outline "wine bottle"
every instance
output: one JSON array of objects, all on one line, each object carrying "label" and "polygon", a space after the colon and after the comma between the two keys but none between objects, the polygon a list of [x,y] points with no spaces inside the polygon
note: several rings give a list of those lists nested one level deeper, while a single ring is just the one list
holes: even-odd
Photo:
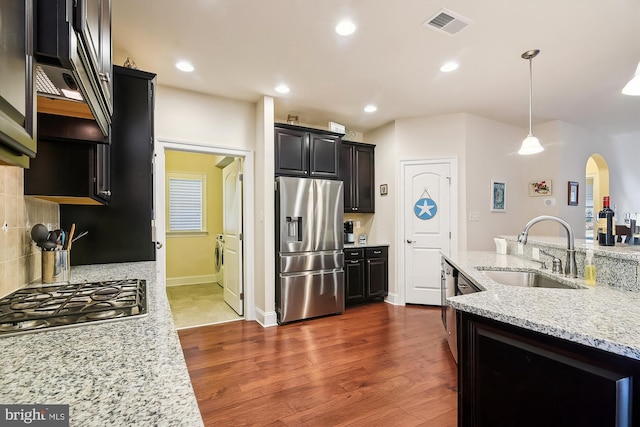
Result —
[{"label": "wine bottle", "polygon": [[604,246],[615,246],[615,236],[614,232],[615,228],[615,216],[614,212],[610,207],[610,196],[603,196],[603,209],[598,214],[598,244]]}]

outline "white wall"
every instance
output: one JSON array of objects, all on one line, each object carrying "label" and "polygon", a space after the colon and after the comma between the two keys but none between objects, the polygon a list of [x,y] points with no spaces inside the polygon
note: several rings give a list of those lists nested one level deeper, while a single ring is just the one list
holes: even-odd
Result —
[{"label": "white wall", "polygon": [[182,141],[220,147],[226,147],[247,150],[255,150],[256,126],[256,120],[255,103],[234,100],[163,86],[158,86],[156,95],[155,116],[155,134],[158,139]]},{"label": "white wall", "polygon": [[[468,250],[491,250],[495,248],[493,238],[502,234],[518,234],[531,216],[530,207],[525,207],[527,187],[521,176],[528,163],[541,164],[534,157],[523,157],[517,154],[520,144],[526,133],[520,128],[472,115],[466,115],[466,154],[464,167],[466,171],[465,191],[460,190],[461,198],[466,194],[466,211],[461,213],[459,222],[466,224],[466,236],[462,236],[465,241]],[[506,212],[491,212],[491,180],[506,182]],[[475,212],[479,221],[469,221],[470,212]]]},{"label": "white wall", "polygon": [[[364,142],[376,145],[375,152],[375,213],[372,218],[369,234],[369,241],[390,244],[388,256],[389,260],[389,293],[396,293],[397,263],[398,265],[396,245],[397,236],[396,231],[397,224],[396,211],[399,198],[397,181],[398,167],[395,139],[395,121],[365,135]],[[388,184],[388,195],[383,197],[379,195],[378,189],[381,184]]]},{"label": "white wall", "polygon": [[637,213],[640,212],[640,167],[637,162],[640,158],[640,133],[636,133],[617,137],[608,146],[606,152],[605,157],[609,165],[610,177],[610,193],[612,204],[617,206],[616,215],[618,224],[622,224],[625,212]]},{"label": "white wall", "polygon": [[275,313],[275,232],[274,227],[275,221],[274,178],[274,102],[273,98],[265,96],[257,104],[255,109],[257,118],[256,133],[256,166],[255,185],[256,191],[255,198],[256,220],[255,224],[256,236],[255,271],[255,281],[256,305],[258,312],[257,320],[263,325],[268,326],[275,325],[277,320]]}]

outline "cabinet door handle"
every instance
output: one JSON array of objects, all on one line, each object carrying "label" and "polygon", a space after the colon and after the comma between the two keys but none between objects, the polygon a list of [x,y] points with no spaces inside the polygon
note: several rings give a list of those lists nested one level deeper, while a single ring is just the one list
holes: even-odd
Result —
[{"label": "cabinet door handle", "polygon": [[355,264],[359,263],[359,261],[357,260],[351,260],[350,263]]},{"label": "cabinet door handle", "polygon": [[408,239],[405,241],[410,244],[414,243],[417,241]]},{"label": "cabinet door handle", "polygon": [[111,196],[111,191],[107,191],[109,190],[105,191],[100,191],[99,194],[103,196]]},{"label": "cabinet door handle", "polygon": [[373,251],[374,254],[381,254],[381,251]]},{"label": "cabinet door handle", "polygon": [[101,81],[108,83],[110,82],[110,77],[109,73],[99,73],[99,77]]}]

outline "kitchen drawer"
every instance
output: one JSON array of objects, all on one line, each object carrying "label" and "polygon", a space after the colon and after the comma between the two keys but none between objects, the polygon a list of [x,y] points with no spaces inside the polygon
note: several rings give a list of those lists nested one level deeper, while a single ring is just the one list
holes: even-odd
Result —
[{"label": "kitchen drawer", "polygon": [[363,249],[359,249],[345,248],[344,251],[344,256],[345,260],[350,260],[363,259],[364,257],[364,251]]},{"label": "kitchen drawer", "polygon": [[371,248],[366,248],[366,257],[369,258],[377,258],[384,257],[386,258],[388,254],[388,247],[373,247]]}]

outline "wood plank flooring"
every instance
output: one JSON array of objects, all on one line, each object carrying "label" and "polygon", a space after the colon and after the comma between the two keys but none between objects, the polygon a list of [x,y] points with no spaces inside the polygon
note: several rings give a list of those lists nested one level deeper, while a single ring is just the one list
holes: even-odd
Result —
[{"label": "wood plank flooring", "polygon": [[241,321],[178,331],[201,414],[206,426],[419,426],[454,427],[457,423],[457,369],[447,345],[438,307],[415,306],[397,307],[384,302],[348,308],[345,314],[316,319],[270,328],[263,328],[255,322]]}]

